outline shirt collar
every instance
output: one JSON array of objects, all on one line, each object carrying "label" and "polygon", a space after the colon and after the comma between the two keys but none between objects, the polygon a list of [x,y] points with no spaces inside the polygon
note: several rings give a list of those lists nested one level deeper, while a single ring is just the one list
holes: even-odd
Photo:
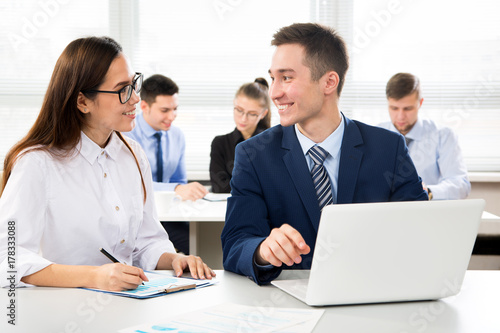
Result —
[{"label": "shirt collar", "polygon": [[417,121],[410,131],[407,133],[406,137],[413,140],[421,140],[424,135],[423,123],[421,119],[419,118],[418,117]]},{"label": "shirt collar", "polygon": [[96,162],[99,155],[103,154],[107,154],[108,157],[116,160],[117,155],[119,150],[123,144],[114,131],[113,131],[111,135],[108,143],[105,148],[102,148],[93,141],[82,131],[81,134],[80,144],[79,151],[82,156],[92,165]]},{"label": "shirt collar", "polygon": [[[341,121],[337,129],[332,133],[321,143],[316,144],[324,149],[335,159],[339,157],[343,137],[344,131],[345,122],[342,113]],[[294,126],[297,137],[304,154],[307,156],[307,153],[311,147],[313,147],[316,143],[301,133],[296,124]]]},{"label": "shirt collar", "polygon": [[[239,142],[240,141],[244,141],[244,139],[242,134],[236,127],[231,134],[231,135],[234,140]],[[267,129],[265,129],[257,127],[251,136],[252,137],[253,137],[261,133]]]},{"label": "shirt collar", "polygon": [[158,132],[162,133],[162,131],[157,131],[148,124],[144,118],[143,113],[142,113],[136,118],[137,120],[137,127],[138,125],[146,136],[147,137],[152,137]]},{"label": "shirt collar", "polygon": [[240,131],[239,131],[236,127],[232,133],[231,131],[231,135],[232,139],[236,142],[239,142],[244,140],[242,135]]},{"label": "shirt collar", "polygon": [[[417,121],[410,131],[405,135],[405,137],[413,140],[420,140],[423,136],[424,135],[423,128],[423,124],[422,120],[418,117]],[[397,133],[400,133],[391,121],[390,126],[390,130]]]}]

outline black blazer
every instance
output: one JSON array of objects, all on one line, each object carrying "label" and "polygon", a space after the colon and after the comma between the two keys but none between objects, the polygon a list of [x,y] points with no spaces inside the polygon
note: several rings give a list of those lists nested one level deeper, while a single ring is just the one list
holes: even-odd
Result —
[{"label": "black blazer", "polygon": [[[235,128],[234,131],[225,135],[217,136],[214,138],[211,145],[210,177],[213,193],[231,193],[230,181],[232,177],[235,155],[235,148],[237,144],[244,141],[244,139],[240,131]],[[252,135],[254,136],[264,131],[264,129],[258,127]]]}]

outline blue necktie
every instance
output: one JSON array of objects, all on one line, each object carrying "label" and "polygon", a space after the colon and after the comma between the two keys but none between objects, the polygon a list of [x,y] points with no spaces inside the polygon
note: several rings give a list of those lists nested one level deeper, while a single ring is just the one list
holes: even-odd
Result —
[{"label": "blue necktie", "polygon": [[317,195],[320,210],[322,210],[324,206],[329,204],[333,204],[333,198],[330,180],[326,170],[323,165],[324,161],[328,155],[328,152],[315,144],[308,152],[309,155],[314,162],[314,166],[312,167],[311,174]]},{"label": "blue necktie", "polygon": [[157,140],[157,145],[156,164],[157,170],[156,181],[158,182],[162,182],[163,180],[163,158],[161,142],[162,132],[158,132],[154,134]]}]

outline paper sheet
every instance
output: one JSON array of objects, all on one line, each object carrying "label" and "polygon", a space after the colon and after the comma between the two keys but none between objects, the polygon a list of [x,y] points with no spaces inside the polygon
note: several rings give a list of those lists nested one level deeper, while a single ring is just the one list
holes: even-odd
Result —
[{"label": "paper sheet", "polygon": [[314,327],[322,315],[325,310],[313,309],[301,309],[270,307],[260,307],[240,305],[231,303],[225,303],[176,316],[153,323],[145,324],[123,329],[118,332],[123,333],[150,333],[162,331],[167,331],[171,333],[186,332],[226,332],[230,333],[237,332],[265,332],[298,333],[311,332]]},{"label": "paper sheet", "polygon": [[227,201],[227,198],[231,196],[231,194],[229,193],[207,193],[203,199],[209,201]]}]

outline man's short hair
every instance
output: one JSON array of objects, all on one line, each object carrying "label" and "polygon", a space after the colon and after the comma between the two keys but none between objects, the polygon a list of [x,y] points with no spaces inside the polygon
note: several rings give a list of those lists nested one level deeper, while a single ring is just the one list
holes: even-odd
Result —
[{"label": "man's short hair", "polygon": [[408,73],[397,73],[389,80],[386,86],[386,95],[387,99],[391,98],[397,100],[398,100],[414,93],[417,92],[417,99],[421,99],[421,92],[420,81],[418,77],[412,74]]},{"label": "man's short hair", "polygon": [[311,23],[298,23],[282,28],[274,34],[271,45],[276,46],[287,44],[299,44],[304,48],[305,54],[304,65],[310,69],[311,73],[311,80],[318,81],[323,75],[329,71],[335,71],[339,76],[339,82],[337,90],[339,97],[343,86],[345,77],[349,64],[349,59],[346,44],[340,35],[334,29],[319,24]]},{"label": "man's short hair", "polygon": [[156,97],[160,95],[166,95],[171,96],[179,92],[179,89],[177,85],[174,81],[167,77],[159,74],[155,74],[150,77],[144,81],[142,87],[140,95],[142,100],[151,105],[156,102]]}]

